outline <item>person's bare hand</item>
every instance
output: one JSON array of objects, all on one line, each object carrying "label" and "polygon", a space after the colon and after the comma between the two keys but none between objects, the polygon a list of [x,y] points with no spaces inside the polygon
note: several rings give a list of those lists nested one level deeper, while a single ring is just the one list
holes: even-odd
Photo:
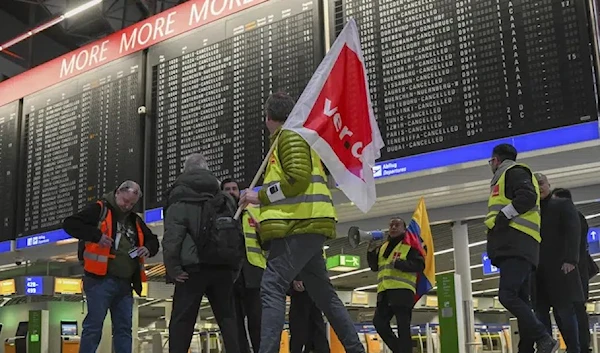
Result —
[{"label": "person's bare hand", "polygon": [[186,281],[189,277],[188,273],[184,272],[181,273],[174,279],[178,282],[182,283]]},{"label": "person's bare hand", "polygon": [[260,199],[259,201],[258,193],[250,189],[246,189],[244,193],[241,197],[239,202],[239,206],[246,206],[249,204],[260,204]]},{"label": "person's bare hand", "polygon": [[293,287],[295,291],[302,292],[306,289],[305,288],[302,281],[293,281]]},{"label": "person's bare hand", "polygon": [[575,265],[568,263],[564,263],[561,268],[561,269],[565,275],[569,273],[575,269]]},{"label": "person's bare hand", "polygon": [[104,248],[109,247],[111,247],[113,243],[113,239],[109,237],[105,234],[102,234],[102,236],[99,242],[98,241],[99,246]]}]

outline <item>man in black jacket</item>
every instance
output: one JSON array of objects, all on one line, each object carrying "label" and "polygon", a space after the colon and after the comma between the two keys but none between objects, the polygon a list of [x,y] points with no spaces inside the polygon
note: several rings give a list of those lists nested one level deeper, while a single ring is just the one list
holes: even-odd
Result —
[{"label": "man in black jacket", "polygon": [[[203,249],[198,249],[196,241],[204,240],[206,235],[201,232],[202,220],[202,202],[210,195],[216,195],[222,192],[218,180],[208,169],[208,163],[201,153],[189,155],[185,161],[183,173],[178,177],[170,191],[164,225],[164,235],[162,240],[164,261],[167,275],[175,281],[175,290],[173,298],[173,306],[169,328],[169,353],[188,353],[202,299],[206,293],[215,317],[223,336],[224,345],[227,352],[239,352],[233,293],[234,281],[239,270],[226,265],[215,265],[203,263],[201,253]],[[229,200],[234,213],[236,208],[234,200]]]},{"label": "man in black jacket", "polygon": [[[234,294],[240,351],[240,353],[249,353],[250,349],[247,337],[249,336],[252,344],[252,352],[259,352],[261,328],[261,309],[260,286],[264,269],[250,263],[249,256],[260,256],[260,260],[266,262],[262,254],[250,253],[246,253],[243,262],[241,271],[239,276],[235,283],[234,290]],[[221,184],[221,189],[230,194],[238,203],[240,196],[240,190],[237,182],[229,178],[225,178]],[[248,336],[246,332],[245,318],[247,323]],[[245,214],[241,220],[244,221]],[[250,212],[246,210],[243,212]]]},{"label": "man in black jacket", "polygon": [[540,234],[539,189],[537,182],[528,166],[516,163],[517,151],[511,144],[500,144],[494,148],[489,163],[494,174],[491,183],[488,211],[485,222],[488,228],[487,239],[487,251],[493,265],[500,268],[499,299],[503,306],[517,318],[521,340],[528,342],[537,342],[537,353],[555,353],[558,348],[558,342],[549,335],[544,326],[531,310],[530,301],[530,278],[539,261]]},{"label": "man in black jacket", "polygon": [[[578,211],[581,229],[580,233],[579,262],[578,266],[582,287],[584,301],[575,302],[575,312],[577,317],[580,345],[582,353],[589,353],[590,349],[590,341],[589,318],[586,308],[586,303],[589,298],[589,282],[591,277],[596,274],[597,267],[590,269],[589,265],[594,263],[589,253],[589,248],[587,238],[589,226],[585,217],[582,213]],[[571,193],[568,189],[558,188],[553,191],[553,197],[567,199],[572,201],[572,197]]]},{"label": "man in black jacket", "polygon": [[535,173],[540,188],[542,220],[541,227],[542,240],[540,251],[540,261],[536,273],[536,288],[535,309],[538,316],[545,325],[547,330],[551,333],[550,308],[552,306],[554,315],[567,347],[568,353],[580,353],[579,331],[575,311],[575,304],[584,302],[580,275],[578,269],[580,246],[581,228],[578,212],[571,200],[563,198],[552,198],[551,186],[546,177],[540,173]]},{"label": "man in black jacket", "polygon": [[84,264],[85,275],[83,279],[83,287],[87,300],[88,312],[82,324],[83,328],[79,353],[95,353],[101,340],[103,325],[108,309],[111,313],[113,340],[113,347],[117,352],[128,353],[132,352],[132,309],[133,305],[132,288],[141,296],[142,282],[146,279],[143,259],[157,254],[159,247],[157,236],[151,232],[143,221],[133,210],[142,194],[139,185],[132,181],[125,181],[116,190],[106,193],[102,199],[87,206],[78,213],[65,219],[63,223],[64,230],[70,235],[85,242],[81,253]]},{"label": "man in black jacket", "polygon": [[[412,352],[412,343],[410,326],[412,317],[412,312],[415,302],[416,282],[417,274],[425,269],[425,260],[418,250],[403,243],[406,233],[406,222],[402,219],[397,217],[391,219],[389,225],[388,238],[384,244],[380,246],[375,242],[370,242],[367,254],[367,260],[371,271],[378,272],[378,287],[377,304],[373,322],[378,334],[393,353]],[[396,317],[398,337],[394,333],[390,324],[392,317]],[[404,254],[406,247],[411,248]]]}]

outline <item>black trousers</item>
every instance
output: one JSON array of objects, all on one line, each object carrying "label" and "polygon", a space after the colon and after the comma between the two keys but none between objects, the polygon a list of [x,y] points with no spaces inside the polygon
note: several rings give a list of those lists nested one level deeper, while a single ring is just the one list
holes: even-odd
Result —
[{"label": "black trousers", "polygon": [[251,353],[246,332],[246,326],[243,319],[246,319],[248,332],[252,346],[252,352],[259,352],[261,329],[261,316],[262,314],[261,307],[260,288],[245,288],[240,285],[236,285],[235,291],[235,300],[239,348],[240,348],[239,353]]},{"label": "black trousers", "polygon": [[321,311],[312,300],[307,292],[294,292],[291,297],[291,301],[289,314],[290,344],[290,353],[306,353],[310,352],[321,353],[328,353],[330,352],[326,326]]},{"label": "black trousers", "polygon": [[[406,305],[401,305],[394,303],[390,303],[388,296],[383,295],[378,299],[376,310],[374,315],[373,322],[377,332],[385,343],[393,353],[412,353],[412,337],[411,332],[412,306]],[[395,335],[391,327],[390,323],[393,317],[396,317],[398,336]]]},{"label": "black trousers", "polygon": [[586,310],[586,302],[576,302],[575,305],[575,312],[577,317],[579,338],[581,351],[583,353],[589,353],[590,349],[590,339],[589,318],[588,314]]},{"label": "black trousers", "polygon": [[237,327],[233,296],[234,272],[227,270],[210,268],[212,269],[203,269],[197,272],[189,273],[189,279],[182,283],[176,283],[173,299],[173,306],[169,328],[169,353],[188,353],[202,299],[205,293],[211,305],[216,320],[223,336],[224,345],[227,352],[239,352]]}]

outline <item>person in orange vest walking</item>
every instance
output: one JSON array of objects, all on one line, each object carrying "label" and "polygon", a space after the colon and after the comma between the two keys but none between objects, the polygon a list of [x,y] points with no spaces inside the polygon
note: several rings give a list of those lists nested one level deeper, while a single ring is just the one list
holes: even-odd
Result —
[{"label": "person in orange vest walking", "polygon": [[95,353],[101,340],[103,325],[107,312],[111,311],[113,346],[115,351],[121,353],[132,353],[132,315],[133,301],[132,290],[141,295],[142,283],[146,281],[144,259],[156,255],[159,249],[159,243],[157,237],[133,210],[142,195],[140,186],[132,181],[125,181],[115,190],[107,193],[99,200],[90,204],[78,213],[65,219],[62,227],[69,235],[80,240],[79,256],[84,266],[83,288],[87,299],[88,312],[84,320],[79,353]]}]

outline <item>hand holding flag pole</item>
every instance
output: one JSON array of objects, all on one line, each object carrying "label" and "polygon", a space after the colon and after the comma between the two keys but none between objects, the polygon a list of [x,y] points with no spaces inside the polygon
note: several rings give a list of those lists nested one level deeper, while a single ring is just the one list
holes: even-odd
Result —
[{"label": "hand holding flag pole", "polygon": [[[380,155],[380,150],[384,145],[373,111],[365,65],[357,25],[354,19],[350,19],[315,72],[287,119],[282,128],[298,133],[319,156],[328,169],[342,191],[364,213],[368,212],[376,200],[375,182],[372,169]],[[250,189],[254,188],[264,170],[278,140],[275,140],[250,185]],[[238,207],[235,217],[239,217],[245,205]]]}]

